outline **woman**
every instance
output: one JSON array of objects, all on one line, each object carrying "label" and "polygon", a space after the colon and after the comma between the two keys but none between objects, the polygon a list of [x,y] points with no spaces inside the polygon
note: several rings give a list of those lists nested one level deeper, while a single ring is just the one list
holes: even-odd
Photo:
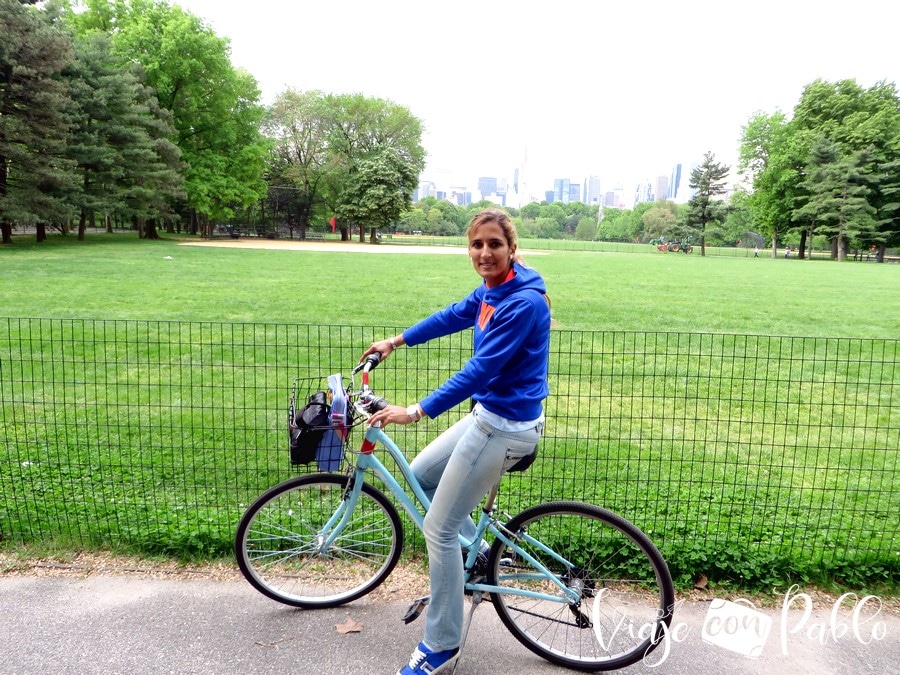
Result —
[{"label": "woman", "polygon": [[392,404],[371,416],[369,425],[411,424],[426,415],[432,419],[471,397],[476,402],[472,412],[436,438],[410,464],[432,504],[423,524],[429,558],[431,593],[424,637],[399,675],[432,674],[453,666],[459,654],[464,614],[464,570],[457,534],[474,535],[474,524],[469,516],[506,469],[534,452],[543,430],[543,400],[548,394],[547,376],[549,348],[550,310],[542,277],[517,259],[517,233],[507,213],[491,208],[475,215],[466,231],[470,261],[484,282],[465,298],[437,312],[394,337],[371,344],[362,357],[377,351],[385,358],[403,344],[411,346],[470,328],[474,328],[474,354],[463,368],[431,394],[407,408]]}]

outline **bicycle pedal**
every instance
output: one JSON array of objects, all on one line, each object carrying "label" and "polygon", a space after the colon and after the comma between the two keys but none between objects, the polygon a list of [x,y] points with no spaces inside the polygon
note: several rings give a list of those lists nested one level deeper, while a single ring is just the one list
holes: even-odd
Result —
[{"label": "bicycle pedal", "polygon": [[425,596],[415,600],[407,610],[402,620],[406,625],[417,619],[430,601],[430,596]]}]

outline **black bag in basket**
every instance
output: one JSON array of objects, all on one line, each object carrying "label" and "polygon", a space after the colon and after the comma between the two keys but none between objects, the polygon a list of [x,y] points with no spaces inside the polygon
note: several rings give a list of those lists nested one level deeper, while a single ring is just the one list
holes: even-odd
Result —
[{"label": "black bag in basket", "polygon": [[294,417],[290,422],[290,461],[295,464],[303,464],[313,462],[316,458],[316,448],[326,432],[330,427],[329,406],[324,392],[317,392],[311,395],[306,405],[295,413]]}]

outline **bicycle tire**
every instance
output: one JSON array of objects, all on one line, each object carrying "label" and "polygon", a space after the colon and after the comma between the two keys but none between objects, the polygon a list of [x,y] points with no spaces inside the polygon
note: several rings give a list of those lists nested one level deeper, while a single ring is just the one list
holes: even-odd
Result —
[{"label": "bicycle tire", "polygon": [[271,599],[299,608],[323,608],[339,606],[363,596],[379,586],[391,572],[399,559],[403,544],[403,528],[397,511],[382,492],[365,482],[350,519],[338,537],[326,551],[320,551],[320,531],[341,504],[350,477],[337,474],[313,474],[290,479],[271,488],[258,497],[241,518],[235,537],[235,552],[240,570],[252,586]]},{"label": "bicycle tire", "polygon": [[[592,672],[622,668],[644,658],[663,640],[672,618],[675,595],[671,577],[663,557],[647,536],[635,526],[617,514],[593,505],[574,502],[550,502],[525,509],[505,525],[507,533],[515,538],[519,547],[543,564],[571,589],[580,590],[580,600],[575,605],[500,593],[492,593],[493,605],[503,623],[524,646],[548,661],[571,669]],[[487,565],[488,584],[540,592],[563,598],[564,592],[522,556],[510,549],[498,537],[492,545]],[[526,533],[571,562],[573,567],[567,567],[521,537]]]}]

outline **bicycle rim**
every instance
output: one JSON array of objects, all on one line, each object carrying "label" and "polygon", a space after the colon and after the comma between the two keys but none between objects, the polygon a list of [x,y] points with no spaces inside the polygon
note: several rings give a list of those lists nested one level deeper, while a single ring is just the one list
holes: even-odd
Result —
[{"label": "bicycle rim", "polygon": [[[645,657],[664,639],[674,606],[674,588],[664,560],[650,540],[636,527],[616,514],[592,505],[570,502],[554,502],[527,509],[507,523],[506,529],[515,537],[520,548],[546,567],[567,588],[576,591],[580,599],[576,602],[559,602],[500,593],[493,594],[493,604],[501,620],[520,642],[547,661],[570,668],[590,672],[622,668]],[[561,598],[566,594],[519,553],[512,551],[498,538],[492,548],[488,563],[488,583],[512,589],[526,590]],[[569,563],[563,563],[526,538],[536,540]]]},{"label": "bicycle rim", "polygon": [[390,574],[399,559],[403,541],[402,525],[396,510],[383,494],[368,484],[364,484],[355,507],[344,527],[331,545],[324,549],[324,526],[344,503],[344,494],[349,477],[333,474],[316,474],[292,479],[271,488],[253,503],[241,519],[235,539],[236,556],[242,573],[255,588],[270,598],[289,605],[308,608],[337,606],[361,597],[375,588]]}]

